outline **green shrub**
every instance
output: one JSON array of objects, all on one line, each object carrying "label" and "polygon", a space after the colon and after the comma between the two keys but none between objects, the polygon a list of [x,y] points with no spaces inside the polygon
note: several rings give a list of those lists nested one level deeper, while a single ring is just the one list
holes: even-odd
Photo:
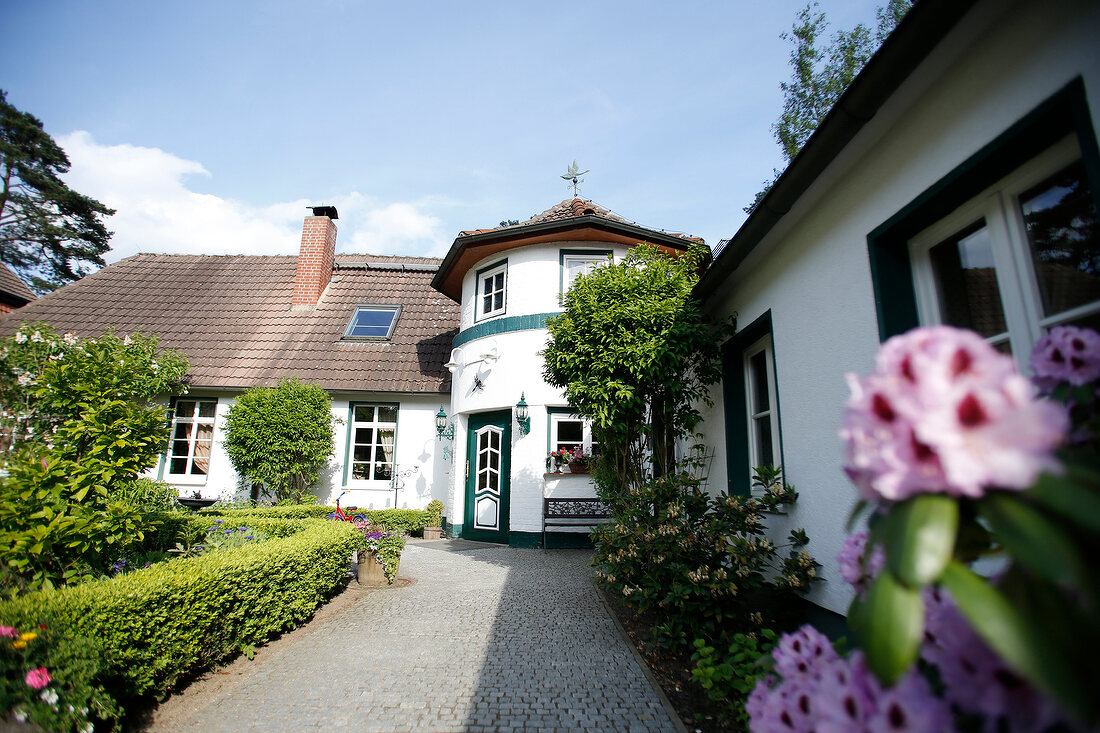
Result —
[{"label": "green shrub", "polygon": [[441,527],[444,508],[444,504],[438,500],[433,500],[428,505],[427,510],[429,515],[426,527]]},{"label": "green shrub", "polygon": [[[322,505],[285,505],[283,506],[223,509],[216,506],[199,511],[200,516],[220,516],[242,521],[254,517],[291,519],[326,518],[334,512],[334,507]],[[363,514],[372,525],[382,526],[387,530],[409,534],[422,530],[425,526],[439,526],[428,524],[430,517],[429,510],[397,509],[373,510],[360,510],[354,507],[344,507],[343,511],[348,515]]]},{"label": "green shrub", "polygon": [[300,502],[317,482],[334,449],[334,426],[336,419],[331,413],[331,401],[328,393],[315,384],[305,384],[291,377],[274,387],[258,387],[247,390],[234,403],[226,416],[224,448],[238,474],[273,491],[276,499]]},{"label": "green shrub", "polygon": [[182,512],[186,511],[178,500],[178,490],[167,483],[143,477],[124,482],[112,492],[111,498],[146,513],[151,512]]},{"label": "green shrub", "polygon": [[694,642],[692,678],[706,691],[709,698],[721,704],[725,718],[738,723],[739,729],[748,730],[748,717],[744,709],[744,704],[759,678],[767,673],[766,655],[776,646],[778,635],[770,629],[763,629],[758,632],[746,634],[736,633],[722,652],[698,638]]},{"label": "green shrub", "polygon": [[159,395],[180,393],[188,365],[172,351],[160,351],[156,339],[137,335],[120,339],[111,332],[99,339],[81,341],[71,334],[60,337],[46,325],[23,326],[11,337],[0,340],[0,430],[14,449],[3,458],[8,475],[0,480],[0,546],[5,548],[0,569],[0,595],[10,595],[96,577],[106,572],[133,543],[140,542],[148,526],[139,509],[118,497],[132,490],[135,478],[153,465],[167,443],[168,431],[163,408],[153,401]]},{"label": "green shrub", "polygon": [[695,637],[719,643],[731,632],[752,630],[774,622],[774,614],[788,606],[816,580],[817,563],[801,548],[810,541],[802,530],[792,531],[787,556],[765,536],[764,515],[796,500],[797,494],[788,486],[771,485],[762,498],[711,497],[699,488],[699,479],[687,474],[675,474],[647,482],[630,493],[633,501],[611,501],[613,521],[598,528],[595,533],[597,581],[619,595],[638,611],[656,613],[658,642],[668,645],[688,646]]},{"label": "green shrub", "polygon": [[[352,551],[362,546],[363,538],[350,524],[325,521],[256,520],[254,526],[275,535],[284,530],[288,535],[237,549],[154,565],[150,568],[99,582],[76,585],[50,592],[34,593],[0,604],[0,623],[21,627],[42,622],[68,633],[99,641],[105,666],[96,679],[123,705],[142,695],[163,694],[182,676],[196,672],[305,621],[345,577]],[[199,523],[213,519],[195,518]]]}]

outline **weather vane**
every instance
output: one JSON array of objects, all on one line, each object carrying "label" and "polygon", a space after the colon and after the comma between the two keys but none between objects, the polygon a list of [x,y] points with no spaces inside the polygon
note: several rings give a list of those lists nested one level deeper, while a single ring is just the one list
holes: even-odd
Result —
[{"label": "weather vane", "polygon": [[591,171],[588,170],[580,171],[576,160],[574,160],[571,166],[567,169],[567,173],[561,176],[561,178],[571,182],[569,184],[573,186],[574,197],[578,196],[578,185],[584,181],[579,177]]}]

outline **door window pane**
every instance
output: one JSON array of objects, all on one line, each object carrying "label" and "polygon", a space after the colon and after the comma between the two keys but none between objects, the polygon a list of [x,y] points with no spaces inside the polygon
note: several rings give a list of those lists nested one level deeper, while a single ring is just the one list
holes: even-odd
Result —
[{"label": "door window pane", "polygon": [[1045,315],[1050,316],[1100,300],[1100,237],[1092,195],[1082,161],[1077,161],[1021,195],[1019,200],[1026,227]]},{"label": "door window pane", "polygon": [[1007,328],[999,284],[994,264],[992,245],[988,229],[983,220],[931,248],[930,255],[943,323],[976,331],[987,339],[1006,333]]}]

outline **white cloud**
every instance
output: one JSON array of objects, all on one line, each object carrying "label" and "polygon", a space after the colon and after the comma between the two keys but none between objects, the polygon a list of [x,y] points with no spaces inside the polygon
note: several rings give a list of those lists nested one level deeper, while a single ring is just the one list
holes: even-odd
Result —
[{"label": "white cloud", "polygon": [[[99,145],[88,132],[80,131],[57,137],[73,164],[65,182],[117,211],[106,223],[114,233],[107,261],[115,261],[139,252],[206,254],[297,254],[302,222],[309,201],[303,199],[258,207],[208,194],[198,193],[188,188],[189,177],[211,175],[201,163],[180,158],[160,149],[125,145]],[[369,252],[379,254],[443,254],[449,243],[438,218],[422,211],[423,204],[381,201],[356,191],[333,199],[341,215],[337,247],[340,252]]]}]

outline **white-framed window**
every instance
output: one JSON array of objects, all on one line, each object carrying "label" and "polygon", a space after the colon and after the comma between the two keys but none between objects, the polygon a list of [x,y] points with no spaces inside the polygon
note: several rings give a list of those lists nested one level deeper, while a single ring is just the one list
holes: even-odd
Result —
[{"label": "white-framed window", "polygon": [[611,251],[601,250],[603,251],[562,251],[561,258],[562,277],[561,284],[561,293],[564,294],[572,285],[575,279],[580,275],[589,273],[594,269],[609,262],[611,257]]},{"label": "white-framed window", "polygon": [[180,399],[175,402],[172,414],[172,436],[167,459],[167,475],[170,483],[204,484],[208,475],[217,405],[217,399]]},{"label": "white-framed window", "polygon": [[563,448],[572,452],[579,447],[583,447],[586,454],[593,455],[599,455],[599,444],[593,439],[590,421],[584,419],[568,411],[569,408],[549,408],[549,452],[554,452]]},{"label": "white-framed window", "polygon": [[400,305],[376,305],[366,304],[357,306],[343,334],[344,340],[388,340],[392,334],[400,314]]},{"label": "white-framed window", "polygon": [[390,483],[393,475],[398,413],[398,404],[373,404],[353,403],[350,408],[350,425],[348,469],[346,476],[347,483],[365,481]]},{"label": "white-framed window", "polygon": [[1026,371],[1032,347],[1046,330],[1061,323],[1100,328],[1100,232],[1092,193],[1076,140],[1069,136],[1020,167],[912,238],[909,243],[920,323],[947,324],[976,330],[998,349],[1015,356],[1018,366]]},{"label": "white-framed window", "polygon": [[507,262],[505,261],[477,273],[476,320],[504,314],[506,310]]},{"label": "white-framed window", "polygon": [[767,335],[755,342],[743,352],[748,429],[750,469],[763,466],[779,466],[782,462],[780,453],[777,397],[774,378],[774,356],[771,336]]}]

